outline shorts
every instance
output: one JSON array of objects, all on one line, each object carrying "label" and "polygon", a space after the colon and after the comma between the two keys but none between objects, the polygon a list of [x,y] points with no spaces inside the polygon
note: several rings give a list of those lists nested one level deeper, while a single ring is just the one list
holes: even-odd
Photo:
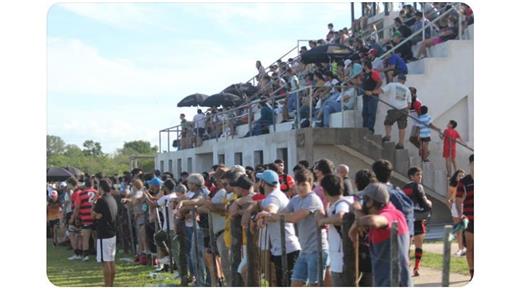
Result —
[{"label": "shorts", "polygon": [[431,40],[432,45],[436,45],[441,43],[443,42],[441,37],[433,37]]},{"label": "shorts", "polygon": [[244,253],[240,263],[238,267],[237,266],[237,271],[238,273],[242,273],[242,272],[247,265],[248,261],[247,256],[247,246],[243,245],[245,246],[242,246],[242,252]]},{"label": "shorts", "polygon": [[51,227],[51,228],[55,226],[59,225],[59,219],[54,219],[56,220],[51,220],[47,221],[49,222],[49,227]]},{"label": "shorts", "polygon": [[94,229],[94,225],[92,224],[84,225],[82,224],[81,228],[82,232],[84,230],[90,230],[90,231]]},{"label": "shorts", "polygon": [[144,215],[138,215],[134,217],[136,225],[138,226],[145,225],[146,222],[145,219]]},{"label": "shorts", "polygon": [[406,108],[404,109],[391,109],[387,111],[387,114],[383,124],[386,126],[392,126],[396,121],[399,129],[406,129],[407,125],[407,123],[408,109]]},{"label": "shorts", "polygon": [[196,129],[196,134],[197,136],[202,137],[204,135],[205,131],[205,129],[203,128],[196,128],[195,131]]},{"label": "shorts", "polygon": [[443,149],[443,158],[448,158],[454,160],[456,159],[456,146],[444,146]]},{"label": "shorts", "polygon": [[97,239],[97,262],[111,262],[115,261],[116,247],[116,237],[114,236],[115,237],[104,239]]},{"label": "shorts", "polygon": [[[287,273],[285,274],[283,273],[282,264],[282,256],[275,256],[271,254],[271,261],[274,263],[276,276],[276,281],[278,286],[281,286],[283,281],[284,276],[286,275],[289,277],[293,276],[292,275],[294,266],[300,252],[299,250],[295,251],[287,254]],[[288,286],[290,285],[285,285]]]},{"label": "shorts", "polygon": [[70,212],[66,214],[65,217],[65,224],[68,225],[71,217],[72,217],[72,212]]},{"label": "shorts", "polygon": [[472,220],[468,220],[468,225],[465,231],[466,232],[473,234],[474,232],[474,221]]},{"label": "shorts", "polygon": [[421,142],[430,142],[431,141],[431,137],[422,137],[420,138]]},{"label": "shorts", "polygon": [[458,212],[456,208],[456,203],[454,202],[451,206],[451,213],[452,217],[458,218],[459,217]]},{"label": "shorts", "polygon": [[414,236],[420,235],[422,234],[426,234],[426,229],[427,221],[425,220],[420,220],[418,221],[414,221]]},{"label": "shorts", "polygon": [[77,227],[71,224],[69,224],[68,227],[68,229],[67,229],[70,235],[71,234],[78,234],[80,233],[80,229]]},{"label": "shorts", "polygon": [[[311,285],[317,285],[319,281],[318,280],[318,253],[304,253],[300,252],[293,269],[293,273],[291,277],[291,281],[300,281],[307,282]],[[328,257],[328,250],[322,250],[323,256],[323,276],[324,278]]]}]

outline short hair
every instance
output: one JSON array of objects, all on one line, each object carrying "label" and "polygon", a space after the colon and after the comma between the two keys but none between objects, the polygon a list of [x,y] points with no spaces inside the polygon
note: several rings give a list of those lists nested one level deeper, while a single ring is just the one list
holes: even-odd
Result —
[{"label": "short hair", "polygon": [[367,169],[363,169],[358,171],[357,171],[355,175],[355,183],[358,191],[362,190],[372,182],[374,178],[373,174],[368,170]]},{"label": "short hair", "polygon": [[463,170],[459,169],[457,170],[456,170],[454,174],[450,177],[449,183],[449,187],[450,186],[454,187],[458,185],[457,177],[461,172],[465,172]]},{"label": "short hair", "polygon": [[184,193],[182,194],[186,193],[187,189],[185,185],[181,183],[182,184],[178,184],[175,188],[174,191],[177,193]]},{"label": "short hair", "polygon": [[280,159],[276,159],[274,162],[275,164],[284,163],[284,161]]},{"label": "short hair", "polygon": [[329,23],[328,26],[333,26],[333,23]]},{"label": "short hair", "polygon": [[278,170],[277,166],[273,163],[270,163],[266,165],[266,168],[270,170],[272,170],[276,172]]},{"label": "short hair", "polygon": [[402,24],[402,20],[398,17],[397,17],[393,19],[395,20],[394,21],[400,24]]},{"label": "short hair", "polygon": [[453,129],[457,127],[458,124],[457,123],[455,120],[450,120],[449,122],[452,126]]},{"label": "short hair", "polygon": [[181,177],[189,176],[190,174],[188,172],[184,171],[182,172],[181,173]]},{"label": "short hair", "polygon": [[294,179],[296,183],[297,184],[305,182],[312,184],[314,180],[313,174],[310,170],[306,169],[304,169],[297,171],[295,174]]},{"label": "short hair", "polygon": [[202,113],[202,111],[203,110],[199,109],[197,111],[198,114]]},{"label": "short hair", "polygon": [[99,184],[99,188],[103,190],[103,192],[108,193],[111,191],[112,185],[111,181],[109,179],[105,178],[104,178],[100,180]]},{"label": "short hair", "polygon": [[342,194],[343,192],[343,183],[340,177],[339,177],[335,175],[326,175],[322,180],[320,184],[327,195],[332,196],[338,196]]},{"label": "short hair", "polygon": [[428,107],[424,105],[422,107],[421,105],[420,111],[421,115],[427,114],[428,112]]},{"label": "short hair", "polygon": [[297,164],[297,165],[293,167],[293,172],[300,171],[298,170],[307,169],[300,164]]},{"label": "short hair", "polygon": [[472,163],[474,162],[474,154],[471,154],[469,157],[469,162]]},{"label": "short hair", "polygon": [[163,184],[163,187],[167,188],[170,192],[174,189],[175,185],[175,182],[171,179],[169,178],[165,180]]},{"label": "short hair", "polygon": [[69,177],[66,181],[66,182],[74,187],[76,187],[79,183],[77,179],[74,177],[73,176]]},{"label": "short hair", "polygon": [[423,13],[419,11],[418,10],[415,14],[416,17],[421,17],[422,18],[423,17]]},{"label": "short hair", "polygon": [[324,175],[332,174],[334,169],[334,165],[332,161],[328,159],[321,159],[317,161],[314,167],[314,169],[321,171]]},{"label": "short hair", "polygon": [[260,165],[256,165],[255,167],[255,171],[257,172],[261,172],[264,171],[265,167],[264,169],[264,166],[259,164]]},{"label": "short hair", "polygon": [[303,166],[305,168],[309,168],[310,165],[308,161],[306,160],[301,160],[297,163]]},{"label": "short hair", "polygon": [[387,183],[389,180],[391,176],[392,170],[393,172],[393,167],[390,161],[382,159],[380,159],[372,164],[372,169],[378,181],[382,183]]},{"label": "short hair", "polygon": [[229,180],[228,181],[229,185],[234,186],[234,185],[238,179],[241,175],[241,174],[235,171],[226,171],[228,172],[224,173],[221,179]]},{"label": "short hair", "polygon": [[193,173],[189,175],[187,179],[187,182],[202,187],[204,183],[204,178],[201,174],[197,173]]},{"label": "short hair", "polygon": [[418,167],[414,167],[416,166],[409,168],[407,175],[408,173],[408,177],[411,177],[415,175],[416,173],[421,172],[423,171]]},{"label": "short hair", "polygon": [[85,178],[84,183],[85,187],[87,187],[88,188],[93,186],[93,181],[94,177],[87,177],[89,178]]}]

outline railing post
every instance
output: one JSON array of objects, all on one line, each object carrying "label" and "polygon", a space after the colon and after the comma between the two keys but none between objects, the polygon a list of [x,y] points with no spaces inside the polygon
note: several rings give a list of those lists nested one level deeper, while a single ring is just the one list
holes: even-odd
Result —
[{"label": "railing post", "polygon": [[198,241],[199,237],[198,236],[198,225],[196,219],[196,209],[195,207],[191,209],[191,215],[193,226],[192,248],[191,251],[195,253],[191,258],[193,259],[192,262],[194,266],[194,272],[196,273],[192,273],[196,278],[196,282],[197,286],[202,286],[204,282],[202,278],[204,278],[200,275],[198,274],[202,272],[200,267],[204,267],[204,265],[199,265],[199,260],[198,255],[199,251],[198,246],[199,246]]},{"label": "railing post", "polygon": [[258,273],[259,273],[259,260],[252,257],[257,257],[257,253],[260,251],[258,247],[256,242],[258,236],[256,230],[256,226],[254,233],[251,224],[250,220],[246,229],[247,247],[248,266],[247,284],[246,286],[252,287],[256,287],[260,286],[260,281]]},{"label": "railing post", "polygon": [[[341,115],[341,127],[344,128],[345,128],[345,121],[344,106],[343,95],[344,91],[344,87],[342,84],[341,88],[340,97],[340,101],[341,111],[340,109]],[[330,126],[330,118],[329,120],[329,128]]]},{"label": "railing post", "polygon": [[387,16],[389,15],[389,4],[388,2],[384,2],[384,15]]},{"label": "railing post", "polygon": [[[462,19],[463,15],[459,10],[460,9],[456,9],[456,10],[458,14],[458,39],[461,40],[462,40],[463,28],[462,30],[463,23]],[[455,5],[457,5],[456,3]]]},{"label": "railing post", "polygon": [[162,151],[161,136],[161,131],[159,131],[159,153],[163,152]]},{"label": "railing post", "polygon": [[358,286],[356,283],[358,278],[357,271],[359,265],[357,262],[359,255],[358,250],[358,245],[349,238],[348,237],[348,232],[355,220],[355,215],[352,213],[346,213],[343,217],[343,221],[341,231],[342,231],[343,253],[343,274],[346,275],[345,279],[346,283],[346,287]]},{"label": "railing post", "polygon": [[281,255],[282,273],[282,285],[277,285],[280,287],[287,287],[289,286],[288,277],[288,265],[286,247],[285,223],[285,216],[281,215],[280,220],[281,249],[282,251]]},{"label": "railing post", "polygon": [[238,215],[232,218],[231,227],[231,235],[232,239],[231,250],[231,273],[232,277],[231,286],[234,287],[239,287],[243,286],[243,284],[240,273],[236,272],[241,261],[242,236],[241,220]]},{"label": "railing post", "polygon": [[211,256],[210,275],[211,287],[216,287],[218,286],[217,281],[218,283],[218,273],[216,261],[216,255],[217,251],[215,247],[216,247],[216,243],[215,238],[213,231],[213,223],[212,214],[208,214],[208,227],[209,237],[210,243],[209,248],[211,252]]},{"label": "railing post", "polygon": [[272,100],[272,104],[273,120],[273,132],[276,132],[276,126],[277,118],[277,114],[275,112],[275,106],[276,102],[275,101],[275,97],[273,96]]},{"label": "railing post", "polygon": [[400,269],[398,245],[398,226],[397,221],[393,221],[391,228],[390,255],[391,260],[390,261],[390,287],[398,287],[399,285]]},{"label": "railing post", "polygon": [[450,266],[451,256],[451,245],[450,236],[452,229],[452,225],[446,225],[444,228],[444,245],[443,258],[442,279],[442,287],[449,287]]},{"label": "railing post", "polygon": [[179,244],[179,250],[180,254],[178,263],[179,273],[181,280],[181,286],[188,286],[188,276],[187,278],[188,270],[188,257],[189,253],[187,251],[187,241],[185,223],[183,219],[176,219],[176,233],[178,238]]},{"label": "railing post", "polygon": [[249,131],[250,133],[248,134],[252,135],[252,105],[249,105],[248,112],[248,123]]},{"label": "railing post", "polygon": [[167,139],[168,145],[168,152],[170,152],[170,149],[172,145],[170,142],[170,129],[168,129]]},{"label": "railing post", "polygon": [[312,127],[312,122],[313,118],[312,111],[313,113],[312,98],[312,87],[310,87],[309,90],[309,125],[310,123],[309,127]]},{"label": "railing post", "polygon": [[349,3],[351,4],[351,26],[353,26],[353,24],[355,21],[355,3],[353,2]]},{"label": "railing post", "polygon": [[169,205],[169,200],[165,205],[165,214],[166,216],[164,217],[166,225],[167,233],[168,246],[169,264],[169,269],[170,273],[173,273],[173,256],[172,245],[171,228],[170,221],[169,216],[170,218]]},{"label": "railing post", "polygon": [[301,128],[301,124],[300,107],[300,92],[299,90],[295,93],[296,95],[296,107],[297,105],[296,112],[296,119],[297,123],[296,128],[299,129]]},{"label": "railing post", "polygon": [[[426,30],[424,29],[426,16],[425,17],[424,9],[425,5],[423,1],[422,5],[423,9],[423,16],[421,20],[422,21],[421,25],[422,31],[422,41],[424,41],[426,39],[425,34],[426,34]],[[430,32],[430,37],[432,36]]]},{"label": "railing post", "polygon": [[377,11],[377,2],[372,2],[372,12],[370,16],[375,16],[377,12],[376,9]]},{"label": "railing post", "polygon": [[133,254],[135,255],[136,253],[136,246],[134,236],[134,228],[132,220],[132,216],[130,206],[127,205],[126,207],[127,211],[128,225],[130,238],[131,244],[131,249]]},{"label": "railing post", "polygon": [[324,286],[323,281],[324,276],[323,278],[324,265],[323,260],[322,241],[321,226],[317,225],[318,218],[320,214],[320,211],[315,211],[314,215],[316,223],[316,229],[317,239],[318,243],[317,244],[318,262],[318,284],[321,288],[322,287]]}]

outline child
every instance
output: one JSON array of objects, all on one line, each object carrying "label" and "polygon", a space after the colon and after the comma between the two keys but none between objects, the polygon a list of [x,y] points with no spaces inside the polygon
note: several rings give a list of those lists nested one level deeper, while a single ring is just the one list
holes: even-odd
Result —
[{"label": "child", "polygon": [[458,169],[456,162],[456,141],[459,140],[463,144],[465,144],[457,130],[454,129],[457,127],[457,122],[453,120],[450,120],[446,128],[441,136],[444,140],[443,153],[443,157],[446,160],[447,178],[450,178],[452,175],[452,165],[454,171]]},{"label": "child", "polygon": [[419,135],[420,143],[419,154],[423,162],[430,162],[429,158],[428,160],[429,152],[428,145],[431,140],[431,128],[440,131],[440,129],[433,125],[431,116],[428,113],[428,106],[421,106],[420,114],[418,118]]},{"label": "child", "polygon": [[417,98],[417,91],[415,87],[409,87],[410,93],[411,91],[412,102],[410,106],[410,117],[412,117],[412,126],[410,139],[409,139],[412,144],[418,148],[420,148],[418,122],[414,119],[417,119],[419,114],[420,114],[420,109],[422,105],[421,101]]},{"label": "child", "polygon": [[50,229],[53,246],[57,246],[57,238],[58,234],[57,231],[57,227],[59,224],[60,219],[61,205],[58,198],[58,192],[53,189],[49,195],[49,199],[47,205],[47,218]]}]

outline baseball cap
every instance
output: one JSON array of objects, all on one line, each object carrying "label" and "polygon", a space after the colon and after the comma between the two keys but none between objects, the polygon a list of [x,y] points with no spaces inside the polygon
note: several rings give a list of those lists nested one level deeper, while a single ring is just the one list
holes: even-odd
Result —
[{"label": "baseball cap", "polygon": [[53,190],[49,195],[50,198],[54,201],[56,201],[58,199],[58,195],[57,191]]},{"label": "baseball cap", "polygon": [[262,174],[260,178],[263,181],[270,185],[277,185],[279,181],[279,177],[277,173],[272,170],[265,170]]},{"label": "baseball cap", "polygon": [[155,177],[151,179],[147,181],[146,180],[146,184],[148,184],[150,186],[161,186],[163,182],[160,178],[156,177]]},{"label": "baseball cap", "polygon": [[354,78],[358,76],[362,71],[363,70],[362,67],[359,63],[354,63],[351,70],[350,74],[350,78]]},{"label": "baseball cap", "polygon": [[401,33],[398,31],[397,31],[392,35],[395,37],[401,37]]},{"label": "baseball cap", "polygon": [[67,183],[64,181],[60,183],[60,187],[63,188],[67,187]]},{"label": "baseball cap", "polygon": [[345,59],[344,62],[344,67],[348,67],[352,62],[353,61],[349,59]]},{"label": "baseball cap", "polygon": [[389,201],[389,195],[388,190],[386,185],[378,182],[379,183],[370,183],[364,190],[360,192],[360,196],[367,196],[373,200],[382,203],[387,204]]}]

